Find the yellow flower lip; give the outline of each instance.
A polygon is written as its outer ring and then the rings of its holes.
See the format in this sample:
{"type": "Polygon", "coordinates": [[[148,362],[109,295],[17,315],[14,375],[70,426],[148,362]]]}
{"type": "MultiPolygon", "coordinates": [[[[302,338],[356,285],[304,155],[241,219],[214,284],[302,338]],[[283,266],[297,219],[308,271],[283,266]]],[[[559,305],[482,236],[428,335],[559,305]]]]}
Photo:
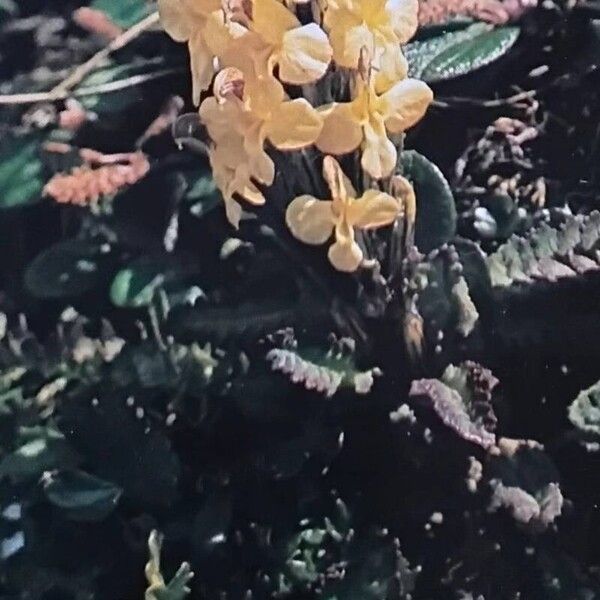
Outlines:
{"type": "Polygon", "coordinates": [[[213,94],[219,103],[223,103],[229,98],[236,98],[241,101],[244,96],[244,77],[242,72],[238,69],[234,67],[227,67],[219,72],[215,78],[213,85],[213,94]]]}
{"type": "Polygon", "coordinates": [[[315,145],[323,152],[330,154],[344,154],[354,151],[361,145],[363,151],[361,162],[362,168],[374,178],[379,179],[390,176],[395,168],[397,160],[397,151],[387,134],[399,134],[417,123],[424,115],[433,98],[433,93],[425,83],[414,79],[403,79],[381,95],[375,90],[375,82],[372,76],[366,81],[360,74],[355,79],[355,88],[354,99],[348,103],[335,103],[319,108],[324,118],[324,127],[315,145]]]}
{"type": "Polygon", "coordinates": [[[286,223],[294,236],[305,243],[313,245],[324,244],[334,233],[335,241],[330,247],[328,253],[329,260],[338,271],[351,272],[357,270],[363,259],[363,251],[355,239],[355,229],[364,230],[374,229],[391,224],[402,213],[402,204],[388,193],[373,189],[368,190],[358,198],[350,181],[343,172],[338,162],[332,156],[325,156],[323,163],[323,176],[330,190],[331,200],[319,200],[309,195],[303,195],[296,198],[290,203],[286,211],[286,223]]]}

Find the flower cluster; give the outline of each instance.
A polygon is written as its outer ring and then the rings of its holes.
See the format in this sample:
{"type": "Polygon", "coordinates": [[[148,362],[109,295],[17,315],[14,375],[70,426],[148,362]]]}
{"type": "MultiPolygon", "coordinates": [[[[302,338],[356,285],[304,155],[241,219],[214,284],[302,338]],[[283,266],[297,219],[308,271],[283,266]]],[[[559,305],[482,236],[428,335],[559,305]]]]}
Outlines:
{"type": "Polygon", "coordinates": [[[287,207],[286,222],[293,235],[307,244],[323,244],[334,234],[335,240],[329,251],[329,259],[338,270],[355,271],[363,260],[363,252],[355,239],[355,229],[367,230],[390,224],[403,212],[403,199],[380,191],[395,173],[400,135],[422,118],[432,100],[432,92],[424,82],[409,78],[402,47],[414,34],[418,19],[418,0],[158,0],[161,18],[167,32],[176,40],[189,43],[194,102],[200,105],[200,117],[211,138],[209,156],[214,178],[223,195],[229,220],[237,227],[241,216],[240,198],[257,206],[265,203],[264,191],[274,182],[275,164],[265,148],[291,152],[313,145],[325,155],[323,166],[324,177],[331,191],[331,199],[318,200],[306,194],[295,199],[287,207]],[[355,178],[378,183],[378,189],[367,189],[358,194],[333,157],[352,153],[360,157],[360,166],[368,177],[355,178]],[[212,87],[213,94],[200,102],[203,92],[212,87]],[[330,79],[337,85],[322,85],[330,79]]]}

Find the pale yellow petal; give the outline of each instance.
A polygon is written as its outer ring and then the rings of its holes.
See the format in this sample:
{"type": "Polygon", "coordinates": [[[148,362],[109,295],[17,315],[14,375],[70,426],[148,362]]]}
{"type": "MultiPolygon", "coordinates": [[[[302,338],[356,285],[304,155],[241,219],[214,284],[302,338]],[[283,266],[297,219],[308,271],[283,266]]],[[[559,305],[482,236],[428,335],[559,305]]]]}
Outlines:
{"type": "Polygon", "coordinates": [[[278,0],[253,0],[252,5],[252,26],[253,30],[260,34],[266,42],[275,46],[280,46],[285,32],[300,25],[300,23],[294,14],[289,10],[278,0]]]}
{"type": "Polygon", "coordinates": [[[282,48],[278,56],[279,70],[279,76],[281,80],[291,84],[302,85],[313,82],[321,78],[327,70],[332,57],[332,50],[325,32],[315,23],[311,23],[304,26],[295,28],[288,31],[284,35],[282,48]]]}
{"type": "Polygon", "coordinates": [[[226,53],[229,45],[244,34],[247,30],[235,23],[226,23],[223,10],[218,10],[209,14],[206,19],[202,30],[202,34],[206,45],[216,57],[226,53]]]}
{"type": "Polygon", "coordinates": [[[282,150],[293,150],[303,148],[315,142],[321,132],[323,125],[322,117],[303,97],[294,100],[281,103],[266,126],[266,135],[274,146],[282,150]]]}
{"type": "Polygon", "coordinates": [[[344,11],[340,12],[341,21],[335,24],[330,33],[330,40],[333,51],[333,58],[338,65],[348,68],[356,69],[358,66],[361,49],[366,47],[370,55],[374,54],[373,41],[373,34],[369,29],[365,23],[360,22],[350,25],[354,19],[344,11]]]}
{"type": "Polygon", "coordinates": [[[408,63],[401,50],[399,44],[388,44],[378,49],[377,56],[374,61],[375,79],[375,90],[380,94],[387,91],[398,82],[406,78],[408,71],[408,63]]]}
{"type": "Polygon", "coordinates": [[[227,218],[229,222],[236,230],[239,229],[239,225],[242,215],[242,207],[237,201],[232,198],[224,198],[225,212],[227,218]]]}
{"type": "Polygon", "coordinates": [[[346,215],[349,224],[354,227],[361,229],[373,229],[388,225],[396,219],[401,211],[401,206],[398,200],[386,193],[373,189],[369,189],[359,198],[349,204],[346,215]]]}
{"type": "Polygon", "coordinates": [[[414,189],[411,183],[404,177],[400,175],[394,175],[391,180],[390,190],[391,192],[401,205],[401,209],[408,223],[412,224],[415,222],[416,214],[416,198],[414,189]]]}
{"type": "Polygon", "coordinates": [[[344,272],[353,272],[357,270],[363,259],[363,252],[357,243],[352,239],[341,238],[331,245],[328,252],[328,257],[332,265],[338,270],[344,272]]]}
{"type": "Polygon", "coordinates": [[[286,212],[286,223],[292,234],[299,240],[305,243],[313,245],[319,245],[324,243],[331,235],[333,231],[333,217],[331,207],[332,202],[319,200],[309,195],[303,195],[294,199],[288,206],[286,212]]]}
{"type": "Polygon", "coordinates": [[[201,121],[207,129],[208,133],[212,140],[218,143],[234,134],[236,130],[231,126],[240,119],[241,105],[233,100],[228,100],[220,104],[214,96],[210,96],[204,100],[200,106],[199,115],[201,121]]]}
{"type": "Polygon", "coordinates": [[[241,163],[237,166],[231,187],[234,194],[238,194],[250,203],[256,206],[265,204],[265,199],[262,193],[252,181],[250,175],[248,163],[241,163]]]}
{"type": "Polygon", "coordinates": [[[244,147],[248,156],[248,162],[250,175],[265,185],[271,185],[274,179],[275,169],[273,161],[264,150],[264,143],[265,139],[264,126],[262,122],[257,121],[250,127],[246,129],[244,137],[244,147]]]}
{"type": "Polygon", "coordinates": [[[319,137],[316,142],[317,147],[324,153],[337,155],[352,152],[359,146],[363,138],[363,134],[361,126],[357,120],[351,103],[335,103],[319,109],[319,113],[324,117],[323,127],[319,137]]]}
{"type": "Polygon", "coordinates": [[[427,84],[419,80],[413,79],[406,79],[399,82],[379,98],[379,109],[385,120],[386,128],[392,133],[400,133],[417,123],[425,114],[433,99],[433,93],[427,84]]]}
{"type": "Polygon", "coordinates": [[[387,0],[386,9],[390,17],[392,26],[400,44],[406,44],[414,35],[418,26],[418,0],[387,0]]]}
{"type": "Polygon", "coordinates": [[[331,156],[325,156],[323,162],[322,170],[323,176],[330,190],[332,199],[335,201],[339,200],[344,201],[348,198],[354,198],[356,194],[355,190],[350,180],[343,171],[337,160],[331,156]]]}
{"type": "Polygon", "coordinates": [[[193,24],[190,19],[186,16],[184,5],[178,0],[158,0],[158,6],[159,14],[161,23],[165,30],[175,41],[184,42],[188,40],[193,30],[193,24]]]}
{"type": "Polygon", "coordinates": [[[361,164],[364,170],[373,178],[378,179],[389,176],[393,171],[396,166],[397,156],[397,152],[392,142],[388,139],[382,122],[374,120],[363,128],[365,136],[363,146],[363,152],[361,160],[361,164]]]}
{"type": "Polygon", "coordinates": [[[192,94],[194,104],[198,105],[200,101],[201,92],[209,88],[214,74],[214,65],[213,61],[214,57],[212,53],[206,45],[201,31],[193,34],[190,38],[188,42],[189,49],[193,89],[192,94]]]}

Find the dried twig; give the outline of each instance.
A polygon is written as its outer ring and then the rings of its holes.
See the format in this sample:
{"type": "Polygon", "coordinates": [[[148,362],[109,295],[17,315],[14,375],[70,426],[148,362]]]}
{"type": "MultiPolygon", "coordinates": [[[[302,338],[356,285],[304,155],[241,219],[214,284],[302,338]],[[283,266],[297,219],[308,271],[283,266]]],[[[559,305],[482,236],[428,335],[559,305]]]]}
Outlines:
{"type": "Polygon", "coordinates": [[[86,86],[73,91],[74,92],[65,91],[60,94],[50,92],[30,93],[7,95],[0,95],[0,105],[34,104],[40,102],[50,102],[64,100],[70,97],[83,97],[93,95],[99,95],[109,93],[136,86],[154,80],[178,73],[182,73],[187,70],[183,68],[167,68],[151,72],[132,76],[122,79],[95,86],[86,86]]]}
{"type": "MultiPolygon", "coordinates": [[[[40,102],[51,102],[65,99],[70,96],[78,96],[113,91],[148,80],[143,74],[117,82],[112,82],[96,88],[84,88],[75,92],[71,92],[72,88],[79,84],[84,78],[94,70],[102,65],[107,58],[114,52],[124,47],[157,24],[159,19],[158,12],[154,12],[131,27],[114,39],[104,48],[95,54],[89,59],[74,69],[70,75],[48,92],[7,95],[0,95],[0,105],[7,105],[26,104],[40,102]],[[122,87],[114,87],[114,84],[128,82],[122,87]],[[87,92],[82,94],[83,89],[87,92]]],[[[156,78],[158,74],[146,74],[154,76],[150,78],[156,78]]]]}
{"type": "Polygon", "coordinates": [[[538,92],[535,90],[527,90],[513,95],[507,98],[487,99],[483,99],[463,97],[442,97],[434,100],[433,105],[439,108],[451,108],[457,106],[473,106],[485,108],[497,108],[515,104],[535,98],[538,92]]]}

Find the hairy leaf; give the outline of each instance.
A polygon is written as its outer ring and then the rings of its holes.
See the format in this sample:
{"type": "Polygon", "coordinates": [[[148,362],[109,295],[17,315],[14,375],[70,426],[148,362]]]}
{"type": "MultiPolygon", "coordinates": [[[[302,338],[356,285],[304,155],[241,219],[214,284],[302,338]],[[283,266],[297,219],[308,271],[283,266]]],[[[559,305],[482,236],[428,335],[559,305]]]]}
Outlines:
{"type": "Polygon", "coordinates": [[[441,35],[422,41],[416,41],[407,45],[406,52],[411,76],[430,82],[436,82],[455,78],[469,73],[492,63],[507,53],[515,43],[520,33],[519,28],[510,26],[495,29],[490,25],[482,23],[475,23],[465,29],[441,33],[441,35]]]}

